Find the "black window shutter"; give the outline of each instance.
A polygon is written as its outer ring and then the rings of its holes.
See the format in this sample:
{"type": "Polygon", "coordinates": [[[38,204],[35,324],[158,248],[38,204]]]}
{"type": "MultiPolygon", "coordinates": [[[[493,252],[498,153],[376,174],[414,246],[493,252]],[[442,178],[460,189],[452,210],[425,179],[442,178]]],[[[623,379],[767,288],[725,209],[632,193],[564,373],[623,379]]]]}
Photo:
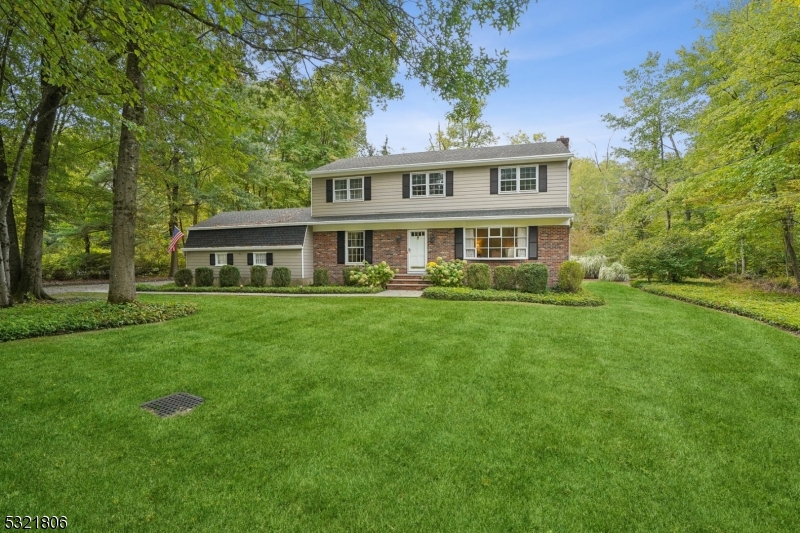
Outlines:
{"type": "Polygon", "coordinates": [[[327,179],[326,182],[326,202],[328,203],[333,202],[333,180],[331,179],[327,179]]]}
{"type": "Polygon", "coordinates": [[[273,264],[273,253],[268,252],[267,254],[266,252],[266,261],[268,266],[272,266],[273,264]]]}
{"type": "Polygon", "coordinates": [[[373,230],[365,230],[365,260],[370,263],[374,262],[373,261],[373,230]]]}
{"type": "Polygon", "coordinates": [[[366,201],[370,201],[371,199],[371,177],[364,177],[363,182],[363,192],[364,200],[366,201]]]}
{"type": "Polygon", "coordinates": [[[538,170],[539,174],[539,189],[538,187],[539,192],[547,192],[547,165],[540,165],[538,170]]]}
{"type": "Polygon", "coordinates": [[[454,172],[452,171],[446,171],[446,196],[453,196],[453,188],[454,190],[453,184],[454,172]]]}
{"type": "Polygon", "coordinates": [[[229,265],[233,265],[234,263],[234,254],[232,253],[228,253],[227,256],[227,264],[229,265]]]}
{"type": "Polygon", "coordinates": [[[212,254],[214,253],[210,254],[210,266],[215,266],[216,264],[216,254],[212,254]]]}
{"type": "Polygon", "coordinates": [[[253,253],[247,253],[247,265],[249,266],[253,265],[254,261],[253,260],[253,253]]]}
{"type": "Polygon", "coordinates": [[[402,198],[410,198],[410,174],[402,174],[402,198]]]}
{"type": "Polygon", "coordinates": [[[490,194],[498,194],[498,168],[490,168],[490,194]]]}
{"type": "Polygon", "coordinates": [[[454,237],[455,245],[455,259],[464,259],[464,245],[463,247],[464,242],[463,238],[464,232],[464,228],[455,228],[455,233],[454,237]]]}
{"type": "Polygon", "coordinates": [[[337,231],[337,264],[345,264],[345,231],[337,231]]]}
{"type": "Polygon", "coordinates": [[[538,259],[538,226],[529,226],[528,245],[528,259],[538,259]]]}

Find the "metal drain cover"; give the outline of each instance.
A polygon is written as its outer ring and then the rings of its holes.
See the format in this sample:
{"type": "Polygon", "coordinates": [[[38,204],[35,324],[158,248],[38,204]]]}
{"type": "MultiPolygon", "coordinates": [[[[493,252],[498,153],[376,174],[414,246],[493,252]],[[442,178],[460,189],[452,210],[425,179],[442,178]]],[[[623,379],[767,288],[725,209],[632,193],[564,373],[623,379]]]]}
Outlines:
{"type": "Polygon", "coordinates": [[[164,397],[147,402],[141,405],[142,408],[158,416],[163,418],[179,414],[185,414],[204,402],[203,398],[183,392],[179,392],[164,397]]]}

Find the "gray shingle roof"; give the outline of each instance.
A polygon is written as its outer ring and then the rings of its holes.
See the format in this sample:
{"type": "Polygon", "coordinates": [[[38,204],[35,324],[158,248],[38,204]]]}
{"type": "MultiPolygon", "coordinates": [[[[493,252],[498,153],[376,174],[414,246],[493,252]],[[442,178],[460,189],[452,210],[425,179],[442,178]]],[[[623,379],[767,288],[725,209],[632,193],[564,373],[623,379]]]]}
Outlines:
{"type": "Polygon", "coordinates": [[[227,227],[238,226],[258,226],[288,224],[297,224],[310,222],[311,218],[311,208],[303,208],[269,209],[260,210],[223,212],[193,226],[193,228],[227,227]]]}
{"type": "Polygon", "coordinates": [[[497,159],[504,159],[553,155],[570,155],[569,149],[560,141],[462,149],[455,150],[431,151],[402,154],[395,154],[384,156],[358,157],[338,160],[313,170],[311,173],[386,167],[429,164],[464,162],[497,159]]]}
{"type": "Polygon", "coordinates": [[[246,227],[227,229],[220,229],[197,231],[190,230],[184,249],[248,247],[292,246],[300,246],[304,244],[306,226],[302,225],[290,226],[246,227]]]}

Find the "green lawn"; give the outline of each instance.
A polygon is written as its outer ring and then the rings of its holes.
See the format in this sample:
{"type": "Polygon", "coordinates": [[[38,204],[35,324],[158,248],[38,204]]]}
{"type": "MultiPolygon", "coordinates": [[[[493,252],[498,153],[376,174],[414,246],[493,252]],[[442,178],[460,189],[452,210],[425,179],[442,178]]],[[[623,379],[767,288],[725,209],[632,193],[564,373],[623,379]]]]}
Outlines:
{"type": "Polygon", "coordinates": [[[597,308],[571,308],[512,303],[431,301],[422,299],[145,296],[146,301],[193,301],[201,305],[198,314],[165,323],[0,344],[0,514],[66,514],[74,531],[695,531],[800,531],[800,338],[757,322],[649,294],[621,285],[591,282],[589,290],[606,298],[608,305],[597,308]],[[178,390],[204,396],[207,402],[186,416],[163,420],[141,410],[138,404],[178,390]]]}

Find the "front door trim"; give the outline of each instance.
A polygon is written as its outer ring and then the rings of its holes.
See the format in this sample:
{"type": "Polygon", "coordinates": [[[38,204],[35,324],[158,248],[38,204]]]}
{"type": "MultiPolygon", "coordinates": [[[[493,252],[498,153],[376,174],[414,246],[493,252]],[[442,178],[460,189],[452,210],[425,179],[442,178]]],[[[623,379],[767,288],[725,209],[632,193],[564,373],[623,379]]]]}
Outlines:
{"type": "Polygon", "coordinates": [[[407,261],[407,273],[425,273],[427,262],[427,230],[408,230],[407,235],[408,246],[407,261]],[[414,263],[412,267],[412,256],[414,259],[414,263]]]}

